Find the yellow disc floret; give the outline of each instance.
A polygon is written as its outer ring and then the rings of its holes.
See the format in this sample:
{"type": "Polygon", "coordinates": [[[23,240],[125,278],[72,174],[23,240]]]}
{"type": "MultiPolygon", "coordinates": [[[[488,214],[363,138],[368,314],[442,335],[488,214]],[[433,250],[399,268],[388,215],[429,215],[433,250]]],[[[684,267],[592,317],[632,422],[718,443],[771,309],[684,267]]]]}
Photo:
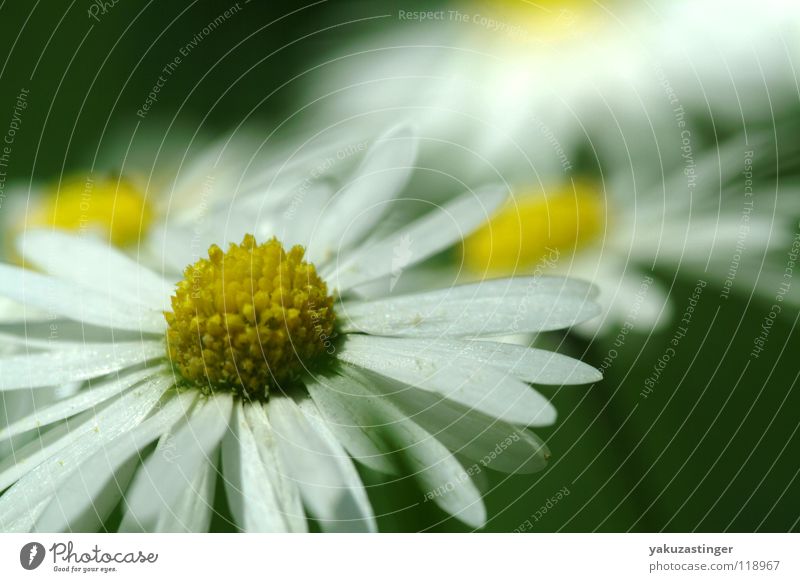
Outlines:
{"type": "Polygon", "coordinates": [[[226,253],[216,245],[210,246],[208,259],[202,259],[187,267],[172,299],[172,311],[165,314],[168,325],[167,338],[169,357],[183,377],[196,385],[213,390],[231,390],[248,398],[265,399],[270,388],[283,387],[295,380],[303,370],[331,351],[335,319],[332,296],[328,295],[326,283],[317,275],[314,265],[303,260],[305,250],[297,245],[287,252],[276,238],[258,246],[252,235],[246,235],[240,245],[232,244],[226,253]]]}
{"type": "Polygon", "coordinates": [[[124,179],[114,178],[85,179],[69,178],[44,196],[33,208],[26,220],[28,227],[43,226],[83,232],[97,232],[112,243],[118,246],[135,245],[153,221],[154,214],[143,193],[134,183],[124,179]]]}
{"type": "Polygon", "coordinates": [[[529,270],[544,258],[563,253],[570,254],[590,242],[599,238],[604,231],[605,217],[605,206],[601,193],[591,182],[577,182],[543,193],[523,194],[512,199],[491,219],[482,227],[464,240],[463,253],[465,265],[472,273],[483,275],[508,275],[529,270]]]}

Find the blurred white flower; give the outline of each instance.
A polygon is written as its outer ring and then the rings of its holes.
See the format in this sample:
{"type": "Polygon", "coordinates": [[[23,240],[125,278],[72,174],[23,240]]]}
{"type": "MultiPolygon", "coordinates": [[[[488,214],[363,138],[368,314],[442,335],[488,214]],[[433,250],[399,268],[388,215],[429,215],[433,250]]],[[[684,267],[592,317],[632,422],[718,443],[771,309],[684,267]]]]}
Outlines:
{"type": "MultiPolygon", "coordinates": [[[[443,269],[441,263],[405,273],[399,290],[435,280],[441,284],[532,271],[565,274],[597,282],[606,313],[578,329],[590,335],[621,324],[634,302],[642,329],[650,330],[669,321],[669,294],[677,272],[706,276],[723,285],[735,270],[733,290],[774,298],[795,226],[790,217],[800,210],[795,189],[776,185],[776,115],[798,99],[794,61],[800,52],[800,4],[770,0],[754,11],[746,1],[701,0],[640,3],[546,2],[466,3],[434,20],[419,22],[400,17],[388,31],[361,42],[321,66],[309,91],[325,115],[356,125],[398,115],[414,118],[421,131],[420,171],[412,186],[417,192],[446,192],[489,181],[505,181],[515,197],[493,221],[465,242],[463,260],[443,269]],[[658,268],[665,277],[652,278],[658,268]]],[[[800,305],[800,296],[793,289],[790,299],[800,305]]]]}
{"type": "MultiPolygon", "coordinates": [[[[398,292],[422,284],[450,284],[499,276],[555,274],[589,280],[598,286],[603,315],[574,329],[587,336],[614,331],[631,319],[631,310],[635,308],[637,328],[648,332],[669,323],[673,311],[670,298],[677,276],[703,278],[725,298],[736,294],[773,300],[785,279],[785,271],[799,235],[800,199],[796,188],[779,186],[772,174],[775,144],[762,133],[746,143],[743,135],[730,138],[721,148],[687,156],[664,183],[639,186],[633,168],[609,168],[604,181],[580,178],[539,190],[518,191],[491,220],[465,239],[459,254],[453,254],[451,262],[422,265],[406,272],[398,292]]],[[[800,306],[800,288],[791,285],[780,295],[787,304],[800,306]]],[[[376,293],[386,292],[379,284],[372,288],[376,293]]]]}
{"type": "Polygon", "coordinates": [[[791,0],[766,0],[755,9],[745,0],[664,0],[653,2],[521,2],[466,2],[441,13],[441,18],[419,21],[392,12],[393,25],[355,43],[340,54],[328,57],[308,77],[309,112],[318,111],[318,120],[370,125],[380,119],[400,116],[416,120],[422,137],[423,160],[436,158],[438,172],[452,172],[453,180],[482,181],[488,173],[496,173],[516,187],[546,186],[570,172],[575,148],[590,144],[588,154],[603,163],[651,166],[656,158],[669,165],[679,159],[682,137],[674,122],[676,106],[684,107],[688,128],[697,135],[700,128],[732,125],[738,132],[755,123],[773,123],[776,110],[798,101],[794,61],[800,53],[800,4],[791,0]]]}

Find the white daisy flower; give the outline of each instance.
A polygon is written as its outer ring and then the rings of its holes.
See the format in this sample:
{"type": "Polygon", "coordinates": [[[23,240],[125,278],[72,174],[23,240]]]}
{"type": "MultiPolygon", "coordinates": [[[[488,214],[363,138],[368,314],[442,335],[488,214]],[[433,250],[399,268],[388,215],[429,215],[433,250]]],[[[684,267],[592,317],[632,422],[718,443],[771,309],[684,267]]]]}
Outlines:
{"type": "MultiPolygon", "coordinates": [[[[648,331],[669,323],[673,312],[669,292],[677,276],[703,278],[727,294],[754,294],[769,299],[777,293],[789,252],[794,248],[800,203],[795,191],[777,187],[768,169],[774,166],[775,143],[766,135],[735,136],[717,148],[699,152],[690,149],[680,165],[664,169],[665,179],[653,184],[640,176],[638,167],[608,167],[604,179],[574,178],[542,188],[519,189],[488,222],[464,239],[457,254],[452,252],[446,265],[441,259],[406,271],[393,290],[399,293],[423,284],[443,286],[479,280],[483,278],[527,274],[569,276],[595,283],[603,315],[572,329],[587,337],[616,331],[628,321],[648,331]]],[[[794,288],[784,296],[785,302],[800,306],[800,294],[794,288]]],[[[377,282],[364,295],[387,293],[387,282],[377,282]]]]}
{"type": "Polygon", "coordinates": [[[499,279],[433,291],[362,300],[357,289],[373,280],[392,277],[397,238],[415,241],[415,252],[404,255],[407,267],[451,245],[486,220],[505,198],[503,189],[489,188],[466,194],[389,235],[381,233],[382,216],[391,198],[374,188],[377,175],[395,197],[413,156],[413,139],[387,140],[362,163],[362,176],[324,202],[312,225],[301,219],[284,221],[285,241],[307,241],[309,253],[271,238],[260,244],[249,234],[225,251],[212,245],[207,256],[189,265],[177,287],[114,248],[94,239],[50,230],[25,232],[20,246],[25,259],[41,272],[0,264],[0,294],[52,316],[46,324],[2,325],[3,342],[21,345],[26,353],[0,358],[0,390],[5,394],[83,381],[82,389],[1,428],[0,441],[30,432],[37,436],[0,463],[0,527],[5,531],[97,530],[121,503],[123,531],[203,531],[209,529],[217,487],[222,487],[236,525],[244,531],[306,531],[311,517],[323,531],[375,531],[376,521],[356,464],[389,475],[409,475],[429,500],[475,529],[486,522],[486,510],[465,463],[507,472],[531,472],[543,468],[548,454],[545,444],[527,428],[553,423],[557,414],[550,402],[528,384],[587,384],[601,379],[598,372],[583,363],[555,353],[487,341],[491,336],[565,328],[598,314],[591,284],[560,278],[499,279]],[[388,159],[401,160],[392,173],[388,159]]]}
{"type": "MultiPolygon", "coordinates": [[[[668,295],[677,275],[706,279],[724,292],[754,294],[768,297],[776,292],[773,279],[758,280],[758,274],[785,263],[796,223],[789,217],[800,214],[800,202],[789,192],[769,185],[775,181],[764,173],[774,154],[774,143],[760,136],[750,136],[749,145],[743,136],[736,136],[720,146],[704,152],[691,151],[681,165],[668,169],[662,182],[638,184],[638,171],[628,167],[609,168],[604,182],[587,179],[569,180],[559,187],[522,193],[488,223],[464,241],[463,258],[472,274],[504,275],[534,269],[541,274],[559,274],[586,279],[598,285],[604,315],[577,328],[587,334],[610,331],[631,318],[633,307],[637,323],[649,331],[669,322],[672,310],[668,295]],[[745,280],[748,273],[755,275],[755,280],[745,280]]],[[[800,296],[793,292],[787,299],[800,305],[800,296]]]]}
{"type": "Polygon", "coordinates": [[[401,114],[414,118],[427,142],[424,149],[441,160],[450,159],[459,179],[482,181],[486,171],[497,171],[513,183],[531,186],[563,179],[566,167],[576,162],[564,155],[587,142],[612,164],[649,165],[654,158],[670,164],[680,158],[681,132],[675,129],[675,107],[683,107],[689,128],[697,135],[708,126],[714,129],[773,122],[775,112],[796,102],[795,61],[800,53],[800,5],[792,0],[766,0],[754,11],[746,0],[668,0],[644,3],[577,0],[532,2],[513,0],[505,2],[466,2],[450,9],[431,12],[436,17],[420,21],[419,13],[401,9],[391,15],[393,23],[360,40],[321,62],[309,79],[308,100],[323,120],[356,118],[354,122],[374,124],[376,120],[401,114]]]}

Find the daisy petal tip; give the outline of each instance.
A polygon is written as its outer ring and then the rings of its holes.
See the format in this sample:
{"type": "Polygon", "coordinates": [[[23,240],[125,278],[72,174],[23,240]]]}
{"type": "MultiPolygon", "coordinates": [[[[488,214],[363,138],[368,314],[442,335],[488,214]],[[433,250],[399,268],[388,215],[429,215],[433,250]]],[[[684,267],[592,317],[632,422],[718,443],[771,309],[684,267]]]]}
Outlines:
{"type": "Polygon", "coordinates": [[[474,504],[474,505],[455,515],[455,517],[473,529],[478,530],[485,528],[487,521],[487,514],[485,506],[482,502],[474,504]]]}
{"type": "Polygon", "coordinates": [[[590,297],[586,302],[585,309],[582,310],[581,317],[575,321],[575,324],[579,324],[593,319],[603,314],[603,307],[596,300],[598,293],[596,286],[592,285],[590,293],[591,293],[590,297]]]}
{"type": "Polygon", "coordinates": [[[593,385],[597,383],[602,382],[603,378],[602,374],[598,372],[598,373],[592,375],[592,377],[580,382],[579,386],[580,385],[584,385],[588,386],[593,385]]]}
{"type": "Polygon", "coordinates": [[[558,413],[555,407],[551,405],[541,410],[541,411],[535,418],[536,424],[531,426],[548,426],[552,425],[556,423],[558,417],[558,413]]]}
{"type": "Polygon", "coordinates": [[[579,361],[575,361],[575,365],[573,369],[568,375],[563,384],[578,385],[588,385],[603,381],[603,373],[598,369],[579,361]]]}
{"type": "Polygon", "coordinates": [[[537,428],[540,427],[551,426],[555,424],[558,418],[558,413],[555,407],[547,400],[546,404],[534,412],[532,411],[524,417],[520,417],[512,420],[517,426],[533,427],[537,428]]]}

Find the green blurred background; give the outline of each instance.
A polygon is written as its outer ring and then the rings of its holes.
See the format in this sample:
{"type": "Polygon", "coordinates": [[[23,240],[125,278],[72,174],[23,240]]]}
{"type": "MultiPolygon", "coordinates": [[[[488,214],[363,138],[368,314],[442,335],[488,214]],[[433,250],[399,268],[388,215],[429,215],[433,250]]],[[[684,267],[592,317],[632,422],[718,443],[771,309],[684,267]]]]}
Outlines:
{"type": "MultiPolygon", "coordinates": [[[[554,453],[547,471],[531,476],[505,476],[489,472],[487,500],[490,517],[487,531],[511,531],[530,519],[530,531],[797,531],[800,514],[800,456],[798,372],[797,310],[786,309],[775,325],[760,359],[747,357],[770,304],[743,294],[721,301],[716,280],[710,277],[692,325],[649,398],[640,393],[677,327],[673,322],[654,335],[637,328],[620,348],[613,345],[614,337],[588,342],[572,336],[549,338],[565,350],[599,367],[612,348],[619,352],[599,385],[550,391],[561,417],[555,426],[538,431],[554,453]],[[536,513],[564,488],[569,492],[544,512],[536,513]]],[[[140,123],[140,130],[162,135],[171,124],[214,135],[243,122],[265,135],[306,103],[302,86],[317,73],[311,67],[359,37],[378,34],[395,23],[392,18],[370,18],[430,4],[409,2],[319,2],[312,4],[242,1],[238,12],[195,48],[159,94],[158,102],[144,120],[135,116],[162,69],[195,34],[234,3],[222,2],[119,1],[102,9],[88,2],[51,3],[9,0],[0,3],[0,119],[10,118],[19,91],[29,89],[28,106],[9,163],[9,179],[26,183],[58,179],[61,174],[83,169],[111,146],[113,132],[140,123]],[[97,21],[87,11],[97,10],[97,21]]],[[[382,486],[370,475],[370,496],[383,529],[397,531],[462,531],[464,526],[420,501],[419,492],[403,482],[382,486]]],[[[654,274],[667,284],[677,314],[683,310],[696,283],[694,278],[661,271],[654,274]]],[[[587,173],[597,171],[598,161],[577,151],[571,154],[585,163],[587,173]]],[[[777,113],[784,128],[799,117],[792,108],[777,113]]],[[[793,180],[792,157],[779,179],[793,180]]],[[[227,531],[223,515],[214,526],[227,531]]],[[[709,133],[725,131],[706,123],[709,133]]]]}

